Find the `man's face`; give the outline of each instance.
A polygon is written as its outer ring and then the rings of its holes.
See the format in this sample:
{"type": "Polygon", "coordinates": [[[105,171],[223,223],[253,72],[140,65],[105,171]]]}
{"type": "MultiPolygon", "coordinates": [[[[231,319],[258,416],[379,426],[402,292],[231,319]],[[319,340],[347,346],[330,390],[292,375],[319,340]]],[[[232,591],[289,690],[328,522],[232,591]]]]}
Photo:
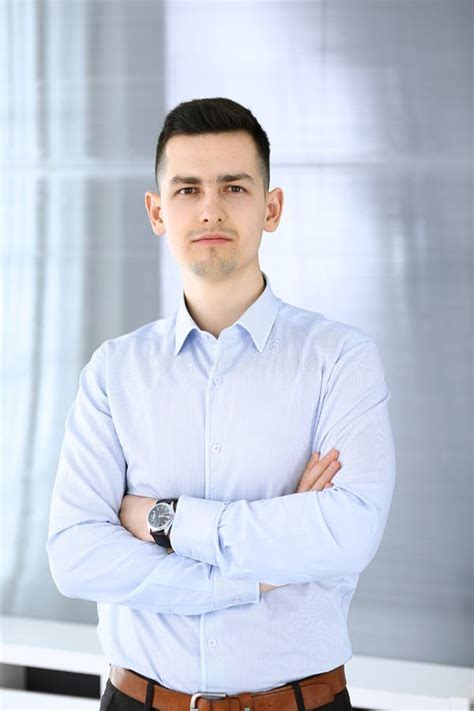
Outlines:
{"type": "Polygon", "coordinates": [[[258,252],[263,230],[272,231],[277,228],[282,202],[282,192],[279,187],[267,194],[259,167],[257,149],[250,134],[243,130],[216,134],[182,135],[173,136],[166,144],[164,165],[159,175],[161,194],[147,193],[145,199],[147,209],[155,234],[167,234],[171,251],[181,267],[210,281],[219,281],[236,271],[258,265],[258,252]],[[229,240],[219,243],[206,243],[197,240],[204,234],[222,234],[229,240]]]}

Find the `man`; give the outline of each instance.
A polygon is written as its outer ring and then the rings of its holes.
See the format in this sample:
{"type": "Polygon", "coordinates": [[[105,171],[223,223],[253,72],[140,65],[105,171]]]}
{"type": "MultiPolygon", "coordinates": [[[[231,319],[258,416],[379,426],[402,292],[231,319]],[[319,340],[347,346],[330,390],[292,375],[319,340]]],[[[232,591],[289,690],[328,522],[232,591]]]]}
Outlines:
{"type": "Polygon", "coordinates": [[[347,629],[348,609],[360,575],[375,555],[385,527],[395,482],[395,457],[387,405],[390,395],[375,342],[361,330],[277,299],[257,257],[263,231],[276,231],[282,214],[283,190],[270,188],[268,136],[249,110],[226,98],[184,102],[168,113],[158,141],[155,168],[157,192],[146,192],[145,204],[154,233],[166,238],[182,273],[183,291],[176,313],[101,344],[81,372],[77,396],[69,412],[52,499],[47,549],[53,578],[63,595],[98,601],[100,639],[111,668],[100,709],[158,708],[162,711],[253,711],[351,708],[343,667],[352,655],[347,629]]]}

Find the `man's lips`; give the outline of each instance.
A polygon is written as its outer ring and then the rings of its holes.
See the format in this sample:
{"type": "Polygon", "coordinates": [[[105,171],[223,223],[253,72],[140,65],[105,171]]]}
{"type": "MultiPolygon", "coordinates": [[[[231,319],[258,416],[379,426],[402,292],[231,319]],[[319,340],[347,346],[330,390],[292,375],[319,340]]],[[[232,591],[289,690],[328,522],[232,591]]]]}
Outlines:
{"type": "Polygon", "coordinates": [[[212,234],[205,234],[193,241],[197,242],[214,243],[221,243],[225,241],[230,241],[230,238],[224,234],[220,233],[214,233],[212,234]]]}
{"type": "Polygon", "coordinates": [[[226,242],[230,242],[230,237],[226,237],[226,235],[220,234],[211,234],[207,235],[203,235],[192,241],[195,242],[199,242],[199,244],[212,244],[216,245],[221,244],[225,244],[226,242]]]}

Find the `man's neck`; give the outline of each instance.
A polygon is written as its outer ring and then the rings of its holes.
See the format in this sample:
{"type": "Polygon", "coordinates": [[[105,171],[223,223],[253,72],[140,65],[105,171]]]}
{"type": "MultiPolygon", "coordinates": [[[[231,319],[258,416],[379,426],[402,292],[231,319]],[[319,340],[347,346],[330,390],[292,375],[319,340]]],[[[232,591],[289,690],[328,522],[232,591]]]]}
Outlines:
{"type": "Polygon", "coordinates": [[[206,331],[218,338],[221,331],[236,322],[240,317],[259,297],[263,292],[266,285],[260,267],[257,272],[243,275],[216,283],[205,282],[201,279],[187,279],[183,289],[187,308],[191,316],[201,330],[206,331]]]}

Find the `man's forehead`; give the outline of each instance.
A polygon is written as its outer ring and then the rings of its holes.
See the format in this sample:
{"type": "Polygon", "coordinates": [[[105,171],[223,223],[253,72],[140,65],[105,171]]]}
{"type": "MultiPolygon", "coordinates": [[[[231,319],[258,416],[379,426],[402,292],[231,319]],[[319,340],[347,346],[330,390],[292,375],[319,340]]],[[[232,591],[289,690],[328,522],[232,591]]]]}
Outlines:
{"type": "Polygon", "coordinates": [[[188,150],[192,147],[197,151],[201,146],[203,150],[207,150],[211,144],[219,145],[220,148],[234,149],[241,150],[244,145],[255,149],[255,143],[253,137],[246,131],[240,130],[207,133],[189,134],[177,134],[170,137],[167,142],[166,149],[175,152],[181,150],[188,150]]]}
{"type": "Polygon", "coordinates": [[[181,135],[171,137],[165,147],[165,155],[166,171],[170,177],[177,175],[194,175],[209,180],[216,180],[224,174],[234,175],[239,174],[246,174],[255,178],[258,173],[258,154],[253,138],[244,132],[240,131],[215,134],[181,135]]]}

